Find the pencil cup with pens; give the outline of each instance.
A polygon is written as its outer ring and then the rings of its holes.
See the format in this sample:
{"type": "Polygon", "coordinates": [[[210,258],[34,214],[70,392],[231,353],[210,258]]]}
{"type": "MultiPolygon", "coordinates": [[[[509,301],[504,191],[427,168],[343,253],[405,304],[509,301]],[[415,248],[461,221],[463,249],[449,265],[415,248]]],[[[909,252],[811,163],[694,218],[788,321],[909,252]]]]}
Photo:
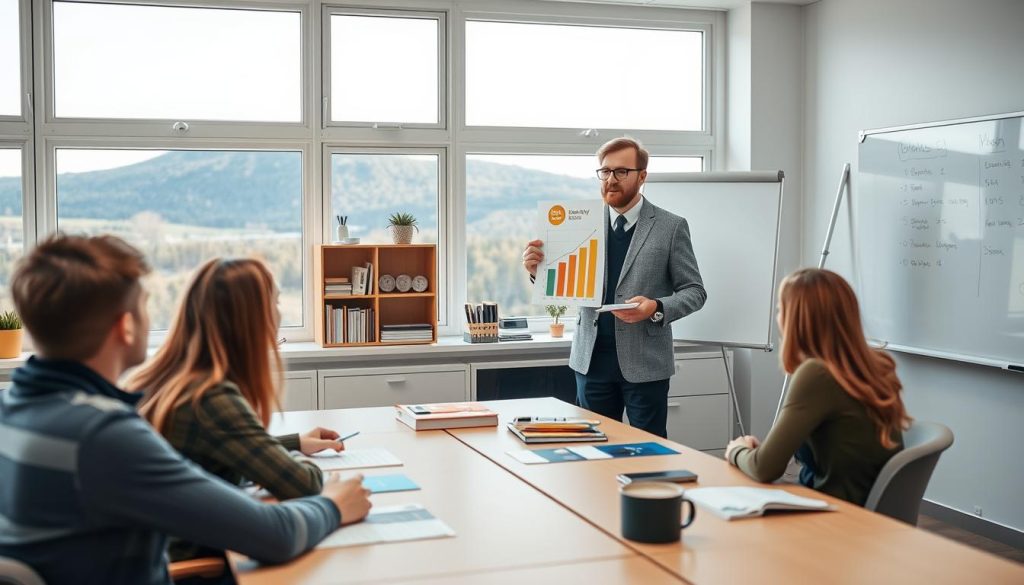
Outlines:
{"type": "Polygon", "coordinates": [[[340,215],[336,215],[337,222],[336,231],[336,242],[345,242],[349,237],[347,222],[347,216],[340,215]]]}
{"type": "Polygon", "coordinates": [[[498,304],[493,302],[484,302],[476,305],[469,303],[465,304],[465,309],[467,320],[464,335],[464,341],[471,343],[498,343],[498,304]]]}

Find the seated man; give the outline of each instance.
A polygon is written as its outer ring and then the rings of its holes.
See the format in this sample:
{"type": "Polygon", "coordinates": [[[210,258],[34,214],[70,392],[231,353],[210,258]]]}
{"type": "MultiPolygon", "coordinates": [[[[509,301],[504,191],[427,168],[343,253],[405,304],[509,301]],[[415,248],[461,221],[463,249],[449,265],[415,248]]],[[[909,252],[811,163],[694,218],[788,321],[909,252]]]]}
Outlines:
{"type": "Polygon", "coordinates": [[[238,551],[264,562],[284,562],[305,552],[341,525],[361,520],[371,507],[359,476],[326,484],[322,494],[273,505],[261,503],[183,459],[134,411],[135,395],[122,392],[114,385],[123,372],[145,360],[149,325],[141,279],[149,270],[140,252],[113,236],[82,237],[57,235],[41,243],[19,264],[11,283],[15,304],[38,354],[14,372],[12,388],[0,394],[0,554],[32,566],[49,585],[68,583],[141,584],[170,584],[165,554],[168,533],[211,547],[238,551]]]}

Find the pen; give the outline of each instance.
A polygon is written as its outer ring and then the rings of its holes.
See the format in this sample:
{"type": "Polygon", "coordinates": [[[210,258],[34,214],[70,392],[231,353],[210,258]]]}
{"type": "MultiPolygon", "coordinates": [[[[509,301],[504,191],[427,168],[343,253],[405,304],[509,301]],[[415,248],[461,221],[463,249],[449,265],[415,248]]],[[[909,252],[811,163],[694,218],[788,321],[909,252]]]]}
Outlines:
{"type": "Polygon", "coordinates": [[[346,436],[335,439],[339,442],[343,442],[352,438],[360,434],[360,430],[350,434],[346,436]]]}

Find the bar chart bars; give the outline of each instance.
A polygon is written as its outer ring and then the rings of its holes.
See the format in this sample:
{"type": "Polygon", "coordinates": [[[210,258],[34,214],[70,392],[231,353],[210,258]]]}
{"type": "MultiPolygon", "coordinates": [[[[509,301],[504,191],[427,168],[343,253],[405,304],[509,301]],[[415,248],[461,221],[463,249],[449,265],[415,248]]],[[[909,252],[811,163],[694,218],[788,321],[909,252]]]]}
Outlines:
{"type": "Polygon", "coordinates": [[[573,252],[553,263],[548,264],[547,275],[547,296],[552,297],[581,298],[594,296],[596,288],[596,280],[598,249],[598,239],[590,238],[573,252]]]}

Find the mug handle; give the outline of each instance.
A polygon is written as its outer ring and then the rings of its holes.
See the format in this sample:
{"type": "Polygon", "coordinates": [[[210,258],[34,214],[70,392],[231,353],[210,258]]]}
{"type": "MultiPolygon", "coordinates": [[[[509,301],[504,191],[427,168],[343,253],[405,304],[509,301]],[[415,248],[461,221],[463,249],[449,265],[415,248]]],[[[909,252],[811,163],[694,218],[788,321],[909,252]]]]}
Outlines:
{"type": "Polygon", "coordinates": [[[687,527],[692,524],[696,514],[696,507],[692,501],[684,497],[681,503],[689,505],[689,513],[686,517],[685,521],[681,524],[681,529],[685,529],[687,527]]]}

